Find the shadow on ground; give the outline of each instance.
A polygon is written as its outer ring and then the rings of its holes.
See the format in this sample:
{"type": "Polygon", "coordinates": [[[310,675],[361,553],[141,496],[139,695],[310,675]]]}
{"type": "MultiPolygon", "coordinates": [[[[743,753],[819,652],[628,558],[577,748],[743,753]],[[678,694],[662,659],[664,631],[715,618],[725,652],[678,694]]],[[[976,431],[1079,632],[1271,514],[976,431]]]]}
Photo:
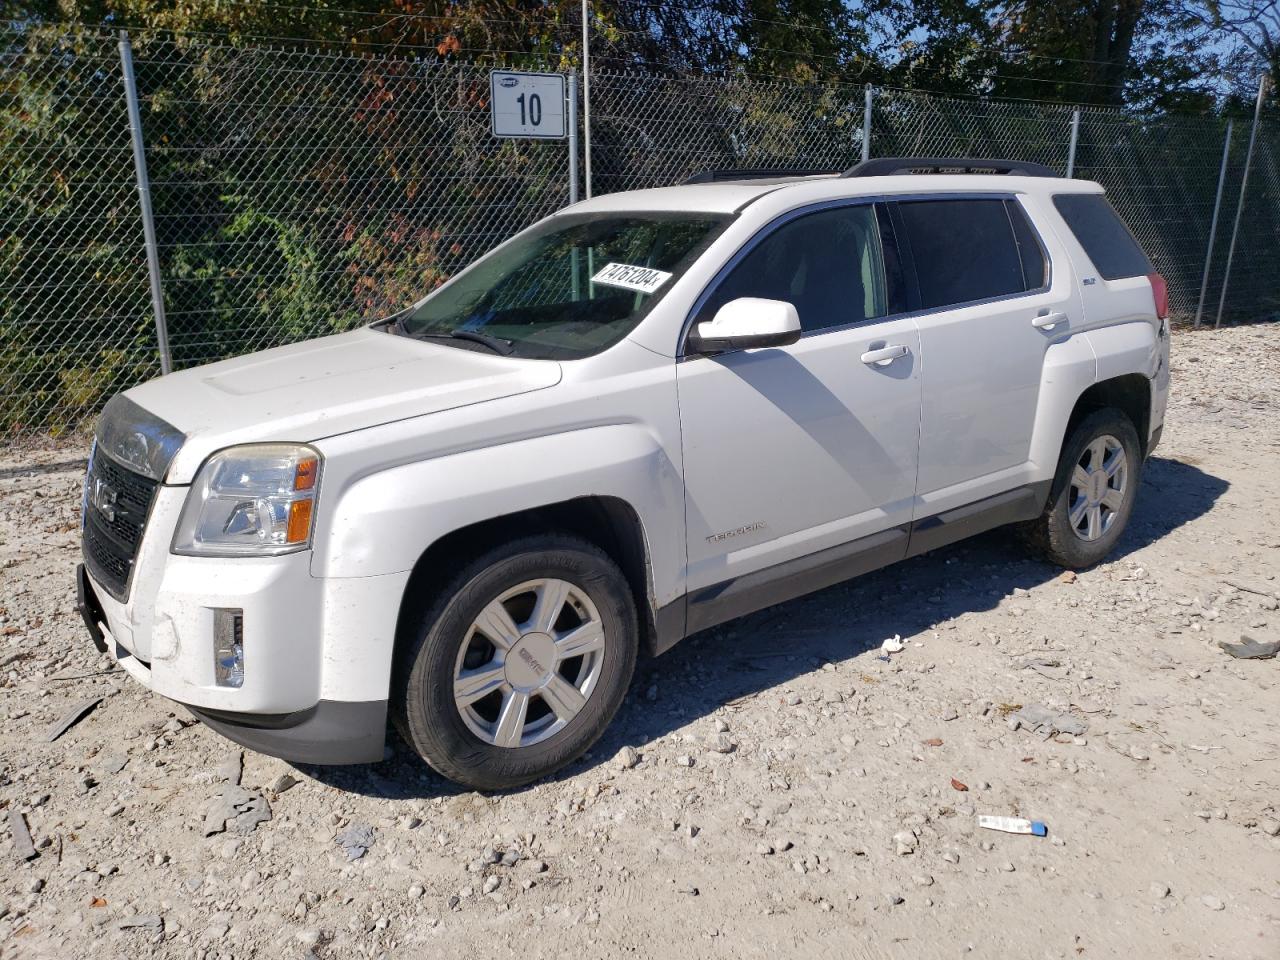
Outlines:
{"type": "MultiPolygon", "coordinates": [[[[828,662],[842,663],[876,647],[895,633],[907,638],[963,613],[992,609],[1016,588],[1031,589],[1059,575],[1061,569],[1031,557],[1009,530],[997,530],[784,604],[777,605],[688,638],[666,655],[639,663],[629,694],[612,725],[591,752],[562,771],[555,779],[571,778],[611,758],[624,744],[641,745],[710,714],[722,705],[764,695],[828,662]],[[648,700],[649,688],[656,687],[656,699],[648,700]]],[[[1207,513],[1229,486],[1226,481],[1189,464],[1156,456],[1148,460],[1135,512],[1111,560],[1124,558],[1207,513]]],[[[467,792],[429,771],[395,732],[387,737],[394,753],[387,763],[357,767],[303,768],[304,773],[341,790],[391,799],[448,795],[467,792]]]]}

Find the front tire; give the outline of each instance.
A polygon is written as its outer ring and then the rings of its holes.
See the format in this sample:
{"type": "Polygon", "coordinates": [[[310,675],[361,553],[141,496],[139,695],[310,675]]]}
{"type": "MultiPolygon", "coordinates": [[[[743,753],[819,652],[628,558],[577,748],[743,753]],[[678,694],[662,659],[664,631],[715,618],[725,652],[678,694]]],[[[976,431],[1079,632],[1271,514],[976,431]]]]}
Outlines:
{"type": "Polygon", "coordinates": [[[1095,565],[1107,556],[1121,536],[1133,509],[1141,474],[1142,458],[1140,441],[1132,421],[1119,409],[1105,408],[1089,413],[1072,429],[1063,447],[1059,465],[1044,513],[1023,530],[1030,544],[1048,560],[1069,569],[1082,569],[1095,565]]]}
{"type": "Polygon", "coordinates": [[[603,551],[586,541],[567,535],[549,534],[525,538],[491,550],[465,567],[424,616],[397,672],[395,718],[401,733],[431,767],[452,780],[479,790],[499,790],[517,787],[553,773],[579,757],[601,736],[620,706],[633,673],[638,647],[638,624],[632,595],[623,573],[603,551]]]}

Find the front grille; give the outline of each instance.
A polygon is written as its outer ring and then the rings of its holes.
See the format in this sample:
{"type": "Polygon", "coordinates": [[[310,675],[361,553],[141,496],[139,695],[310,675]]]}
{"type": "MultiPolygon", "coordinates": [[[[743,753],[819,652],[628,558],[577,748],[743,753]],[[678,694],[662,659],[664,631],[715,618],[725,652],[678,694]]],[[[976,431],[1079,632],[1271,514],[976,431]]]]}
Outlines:
{"type": "Polygon", "coordinates": [[[126,599],[133,565],[158,483],[126,468],[109,457],[100,448],[95,451],[87,478],[83,535],[83,553],[89,570],[114,598],[122,602],[126,599]]]}

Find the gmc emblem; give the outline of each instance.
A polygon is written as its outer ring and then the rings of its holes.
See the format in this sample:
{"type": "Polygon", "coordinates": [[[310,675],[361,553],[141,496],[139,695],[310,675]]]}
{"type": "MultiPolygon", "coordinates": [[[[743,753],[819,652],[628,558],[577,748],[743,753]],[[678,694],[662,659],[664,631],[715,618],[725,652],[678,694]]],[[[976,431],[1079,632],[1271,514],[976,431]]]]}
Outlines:
{"type": "Polygon", "coordinates": [[[94,478],[90,494],[90,503],[105,519],[109,524],[116,519],[116,506],[118,499],[118,492],[100,478],[94,478]]]}

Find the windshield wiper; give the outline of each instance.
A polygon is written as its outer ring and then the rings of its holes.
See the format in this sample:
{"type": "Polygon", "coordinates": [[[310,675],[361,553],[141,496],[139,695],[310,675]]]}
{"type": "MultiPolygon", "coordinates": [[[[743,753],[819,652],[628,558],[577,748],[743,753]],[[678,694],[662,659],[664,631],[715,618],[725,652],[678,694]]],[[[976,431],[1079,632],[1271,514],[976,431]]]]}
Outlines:
{"type": "Polygon", "coordinates": [[[512,341],[475,331],[458,329],[451,332],[446,336],[450,338],[474,342],[482,345],[503,356],[510,356],[514,351],[514,346],[512,341]]]}

